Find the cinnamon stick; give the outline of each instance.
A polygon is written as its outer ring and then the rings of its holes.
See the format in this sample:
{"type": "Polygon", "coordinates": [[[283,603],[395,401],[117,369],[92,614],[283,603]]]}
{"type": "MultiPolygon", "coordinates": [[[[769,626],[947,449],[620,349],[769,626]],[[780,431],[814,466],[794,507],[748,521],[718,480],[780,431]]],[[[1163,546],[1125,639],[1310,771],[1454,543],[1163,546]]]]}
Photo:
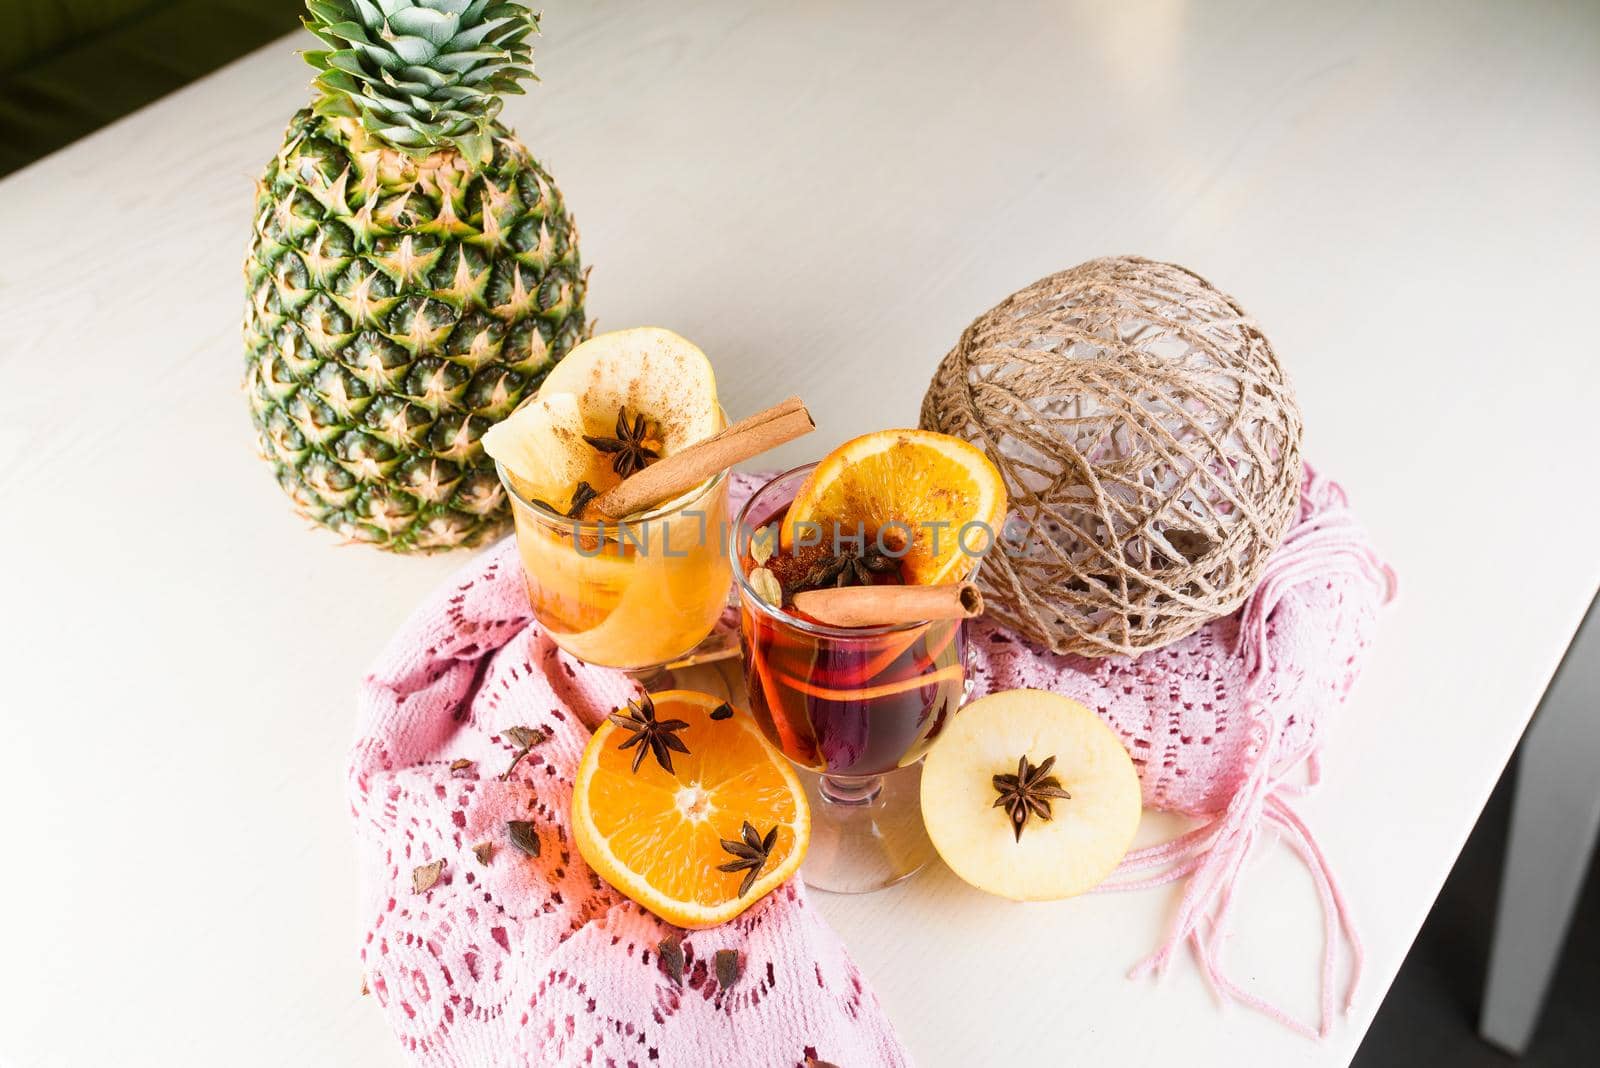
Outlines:
{"type": "Polygon", "coordinates": [[[782,416],[798,411],[807,411],[805,404],[798,395],[793,395],[780,402],[729,425],[713,437],[723,436],[748,430],[782,416]]]}
{"type": "Polygon", "coordinates": [[[983,602],[979,590],[971,581],[938,585],[877,585],[809,590],[794,594],[794,607],[827,625],[842,627],[880,626],[924,621],[973,618],[983,612],[983,602]]]}
{"type": "Polygon", "coordinates": [[[810,432],[816,425],[799,397],[793,397],[736,423],[713,436],[689,446],[642,469],[598,497],[592,504],[602,516],[622,518],[682,495],[723,470],[810,432]]]}

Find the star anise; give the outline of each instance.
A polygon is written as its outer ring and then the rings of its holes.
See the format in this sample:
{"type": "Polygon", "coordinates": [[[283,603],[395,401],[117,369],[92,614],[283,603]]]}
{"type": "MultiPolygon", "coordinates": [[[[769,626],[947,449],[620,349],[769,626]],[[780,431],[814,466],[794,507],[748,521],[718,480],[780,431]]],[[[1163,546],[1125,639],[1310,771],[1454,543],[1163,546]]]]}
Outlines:
{"type": "Polygon", "coordinates": [[[1053,755],[1034,766],[1025,755],[1020,757],[1016,774],[997,774],[992,777],[992,783],[999,796],[993,807],[1005,807],[1018,842],[1030,814],[1048,822],[1051,818],[1050,799],[1071,799],[1071,795],[1062,788],[1058,778],[1048,774],[1057,759],[1053,755]]]}
{"type": "Polygon", "coordinates": [[[843,550],[832,556],[824,558],[813,566],[800,582],[798,589],[817,589],[829,586],[842,587],[871,585],[875,576],[898,572],[898,562],[872,546],[861,551],[843,550]]]}
{"type": "Polygon", "coordinates": [[[619,751],[637,746],[633,759],[631,770],[637,773],[647,751],[653,753],[659,765],[669,773],[673,771],[670,752],[675,751],[686,754],[691,751],[675,733],[689,726],[688,722],[679,719],[657,720],[652,699],[646,694],[635,700],[629,700],[626,715],[619,708],[607,717],[619,727],[632,734],[618,746],[619,751]]]}
{"type": "Polygon", "coordinates": [[[732,872],[747,870],[738,890],[739,896],[743,896],[753,885],[762,869],[767,863],[777,838],[778,829],[775,825],[764,837],[748,822],[744,821],[741,830],[742,841],[721,840],[721,847],[738,859],[719,865],[719,871],[732,872]]]}
{"type": "Polygon", "coordinates": [[[619,408],[613,437],[585,435],[584,440],[600,452],[612,454],[612,468],[620,477],[627,478],[660,457],[659,442],[653,435],[653,430],[642,413],[635,416],[630,425],[625,408],[619,408]]]}
{"type": "Polygon", "coordinates": [[[564,515],[568,518],[581,518],[583,512],[589,503],[599,496],[599,492],[588,481],[579,481],[575,489],[569,506],[564,512],[553,505],[541,499],[533,498],[533,502],[548,511],[564,515]]]}

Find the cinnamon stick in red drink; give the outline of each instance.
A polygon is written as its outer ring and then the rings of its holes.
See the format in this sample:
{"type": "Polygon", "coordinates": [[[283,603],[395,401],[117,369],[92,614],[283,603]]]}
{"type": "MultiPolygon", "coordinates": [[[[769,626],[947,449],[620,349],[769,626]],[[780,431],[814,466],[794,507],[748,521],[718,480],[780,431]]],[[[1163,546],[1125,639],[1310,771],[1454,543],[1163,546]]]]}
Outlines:
{"type": "Polygon", "coordinates": [[[794,595],[794,607],[827,625],[841,627],[867,627],[937,620],[974,618],[983,612],[982,596],[971,581],[938,585],[878,585],[808,590],[794,595]]]}

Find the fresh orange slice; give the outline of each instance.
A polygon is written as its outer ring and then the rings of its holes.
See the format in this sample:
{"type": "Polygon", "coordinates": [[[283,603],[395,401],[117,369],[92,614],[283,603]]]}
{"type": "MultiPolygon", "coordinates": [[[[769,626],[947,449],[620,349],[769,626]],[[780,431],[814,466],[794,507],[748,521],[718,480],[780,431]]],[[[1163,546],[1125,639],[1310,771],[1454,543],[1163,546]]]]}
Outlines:
{"type": "Polygon", "coordinates": [[[831,546],[835,528],[843,539],[862,531],[871,540],[882,531],[885,544],[904,544],[901,566],[902,580],[919,585],[959,580],[974,567],[974,553],[985,552],[999,535],[1007,507],[1005,485],[999,472],[982,450],[958,438],[930,431],[903,429],[874,432],[848,441],[823,458],[802,485],[788,511],[781,537],[786,548],[807,537],[806,523],[821,527],[823,543],[831,546]]]}
{"type": "Polygon", "coordinates": [[[574,791],[572,821],[577,848],[585,860],[608,883],[667,922],[686,928],[705,928],[733,919],[791,876],[802,863],[810,838],[810,813],[801,785],[785,758],[771,747],[747,713],[739,709],[711,718],[724,702],[705,693],[677,690],[653,694],[619,710],[593,734],[580,763],[574,791]],[[637,723],[652,719],[677,744],[663,743],[664,761],[643,731],[618,723],[630,719],[637,723]],[[754,849],[765,856],[757,864],[737,867],[754,849]]]}

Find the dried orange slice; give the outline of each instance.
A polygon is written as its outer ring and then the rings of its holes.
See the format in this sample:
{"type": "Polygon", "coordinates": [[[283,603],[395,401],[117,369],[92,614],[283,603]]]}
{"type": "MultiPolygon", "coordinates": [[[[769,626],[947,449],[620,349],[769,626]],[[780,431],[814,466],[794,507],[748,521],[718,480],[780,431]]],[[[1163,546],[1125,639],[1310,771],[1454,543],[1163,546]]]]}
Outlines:
{"type": "Polygon", "coordinates": [[[810,813],[801,785],[787,761],[766,742],[746,711],[717,712],[724,702],[704,693],[680,690],[657,693],[622,708],[598,728],[585,749],[574,789],[572,821],[576,845],[583,858],[608,883],[667,922],[686,928],[704,928],[732,920],[798,870],[810,840],[810,813]]]}
{"type": "Polygon", "coordinates": [[[823,458],[800,488],[789,509],[782,533],[785,548],[815,536],[818,524],[825,545],[831,545],[835,528],[843,539],[862,531],[870,541],[882,532],[885,544],[903,546],[900,575],[908,583],[933,584],[960,579],[974,567],[974,553],[985,552],[999,535],[1007,505],[1003,478],[984,452],[962,439],[930,431],[900,429],[875,432],[850,440],[823,458]]]}

